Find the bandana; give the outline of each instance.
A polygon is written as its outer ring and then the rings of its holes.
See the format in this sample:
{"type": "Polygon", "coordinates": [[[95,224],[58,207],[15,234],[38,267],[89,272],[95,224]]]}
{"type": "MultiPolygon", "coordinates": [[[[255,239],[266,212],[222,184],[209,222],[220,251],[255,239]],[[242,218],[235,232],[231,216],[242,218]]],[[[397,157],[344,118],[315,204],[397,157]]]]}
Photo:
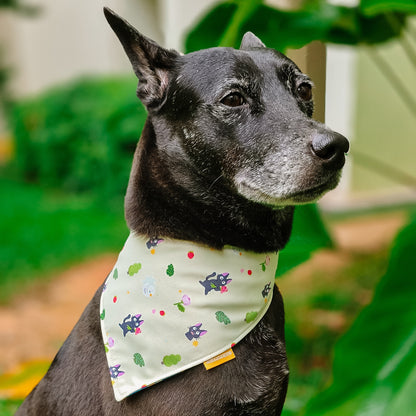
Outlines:
{"type": "Polygon", "coordinates": [[[130,234],[111,273],[106,280],[101,297],[100,313],[102,333],[115,397],[117,402],[144,388],[222,354],[244,338],[259,322],[271,304],[278,253],[261,254],[230,248],[215,250],[206,246],[179,240],[155,238],[150,240],[134,234],[130,234]]]}

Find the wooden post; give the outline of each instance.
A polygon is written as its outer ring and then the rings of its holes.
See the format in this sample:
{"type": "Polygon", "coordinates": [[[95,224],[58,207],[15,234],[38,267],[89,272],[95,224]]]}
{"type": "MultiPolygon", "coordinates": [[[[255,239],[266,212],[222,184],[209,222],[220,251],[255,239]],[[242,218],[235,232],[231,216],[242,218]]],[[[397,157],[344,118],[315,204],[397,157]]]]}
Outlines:
{"type": "Polygon", "coordinates": [[[315,85],[314,92],[314,104],[315,102],[314,118],[323,123],[325,122],[325,95],[326,73],[326,47],[322,42],[314,41],[300,49],[294,50],[289,50],[288,53],[289,58],[295,62],[303,72],[310,76],[315,85]]]}
{"type": "MultiPolygon", "coordinates": [[[[288,57],[294,61],[304,73],[308,74],[315,84],[314,95],[314,101],[315,105],[314,114],[314,118],[319,121],[325,123],[325,94],[326,72],[326,48],[324,44],[318,41],[314,41],[302,48],[294,50],[294,49],[287,51],[288,57]]],[[[282,10],[296,10],[300,8],[304,2],[304,0],[268,0],[268,3],[282,10]]]]}

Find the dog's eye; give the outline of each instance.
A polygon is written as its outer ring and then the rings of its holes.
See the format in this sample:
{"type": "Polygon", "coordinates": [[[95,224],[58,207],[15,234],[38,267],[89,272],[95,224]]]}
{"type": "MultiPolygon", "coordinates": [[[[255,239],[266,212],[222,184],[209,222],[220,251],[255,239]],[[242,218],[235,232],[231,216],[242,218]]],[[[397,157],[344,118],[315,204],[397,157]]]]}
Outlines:
{"type": "Polygon", "coordinates": [[[312,86],[309,84],[304,82],[299,85],[297,89],[297,92],[300,98],[304,101],[310,101],[312,98],[312,86]]]}
{"type": "Polygon", "coordinates": [[[237,107],[242,105],[246,102],[244,98],[241,94],[237,92],[233,92],[224,97],[221,101],[221,103],[227,106],[232,107],[237,107]]]}

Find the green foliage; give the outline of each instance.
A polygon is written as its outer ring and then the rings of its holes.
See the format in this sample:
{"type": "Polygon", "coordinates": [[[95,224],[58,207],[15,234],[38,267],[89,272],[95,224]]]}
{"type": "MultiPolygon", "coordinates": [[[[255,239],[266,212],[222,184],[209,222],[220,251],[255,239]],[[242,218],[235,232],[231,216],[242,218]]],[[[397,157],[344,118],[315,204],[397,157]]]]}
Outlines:
{"type": "Polygon", "coordinates": [[[318,209],[316,205],[296,206],[292,232],[288,245],[280,252],[277,272],[277,276],[281,276],[289,270],[307,260],[314,251],[320,248],[329,248],[334,246],[329,234],[322,220],[318,209]]]}
{"type": "Polygon", "coordinates": [[[224,1],[215,6],[198,24],[189,34],[186,41],[186,51],[192,51],[217,45],[238,47],[243,34],[247,31],[252,31],[264,41],[267,46],[283,51],[288,48],[299,48],[314,40],[319,40],[326,42],[354,45],[361,43],[371,44],[383,42],[399,35],[404,21],[404,14],[398,12],[416,12],[413,2],[402,0],[393,1],[398,7],[389,9],[380,3],[387,5],[388,1],[380,2],[373,0],[363,1],[362,7],[351,7],[337,6],[324,1],[307,2],[303,8],[295,11],[286,11],[267,6],[257,1],[247,0],[239,1],[224,1]],[[399,11],[393,14],[398,18],[399,26],[395,29],[389,23],[389,17],[386,11],[393,13],[391,9],[399,11]]]}
{"type": "Polygon", "coordinates": [[[0,416],[13,416],[22,402],[22,400],[12,400],[0,399],[0,416]]]}
{"type": "Polygon", "coordinates": [[[10,123],[16,143],[16,153],[15,168],[20,176],[30,181],[70,191],[102,190],[106,195],[121,194],[125,191],[131,165],[132,155],[137,142],[146,117],[146,111],[135,95],[136,80],[129,78],[84,79],[47,92],[36,98],[17,103],[11,112],[10,123]]]}
{"type": "Polygon", "coordinates": [[[0,0],[0,8],[4,8],[19,9],[25,6],[23,6],[21,1],[19,0],[0,0]]]}
{"type": "Polygon", "coordinates": [[[350,329],[340,340],[336,346],[333,368],[333,383],[328,389],[312,400],[306,411],[307,416],[345,415],[351,416],[358,415],[362,416],[371,415],[411,415],[414,411],[414,391],[416,387],[416,309],[411,306],[416,294],[416,283],[414,269],[414,261],[416,249],[416,215],[408,226],[398,235],[391,255],[388,269],[377,288],[372,303],[362,311],[350,329]]]}
{"type": "Polygon", "coordinates": [[[360,5],[361,9],[365,14],[369,15],[373,15],[385,12],[389,12],[394,11],[406,13],[411,14],[416,14],[416,2],[413,0],[361,0],[360,5]]]}
{"type": "Polygon", "coordinates": [[[122,200],[118,196],[114,205],[112,200],[98,202],[89,195],[79,196],[60,193],[0,178],[0,192],[2,199],[0,206],[0,241],[0,262],[1,266],[0,283],[0,301],[4,301],[12,291],[18,291],[23,283],[37,277],[49,277],[52,270],[64,268],[71,262],[109,251],[119,251],[128,233],[123,216],[122,200]]]}

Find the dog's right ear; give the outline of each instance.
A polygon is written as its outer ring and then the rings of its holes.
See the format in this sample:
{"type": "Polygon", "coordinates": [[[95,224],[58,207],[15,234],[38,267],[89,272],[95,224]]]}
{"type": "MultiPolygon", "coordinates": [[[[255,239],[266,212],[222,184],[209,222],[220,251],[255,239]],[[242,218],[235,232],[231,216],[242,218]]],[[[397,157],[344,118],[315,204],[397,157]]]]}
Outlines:
{"type": "Polygon", "coordinates": [[[266,47],[264,43],[255,35],[251,32],[246,32],[243,37],[242,40],[240,47],[241,50],[247,50],[253,48],[264,48],[266,47]]]}
{"type": "Polygon", "coordinates": [[[139,80],[137,95],[144,105],[150,109],[159,107],[162,103],[168,83],[168,77],[169,71],[173,66],[176,59],[179,55],[176,51],[164,49],[155,42],[139,33],[135,28],[107,7],[104,10],[105,17],[119,39],[132,65],[134,71],[139,80]]]}

